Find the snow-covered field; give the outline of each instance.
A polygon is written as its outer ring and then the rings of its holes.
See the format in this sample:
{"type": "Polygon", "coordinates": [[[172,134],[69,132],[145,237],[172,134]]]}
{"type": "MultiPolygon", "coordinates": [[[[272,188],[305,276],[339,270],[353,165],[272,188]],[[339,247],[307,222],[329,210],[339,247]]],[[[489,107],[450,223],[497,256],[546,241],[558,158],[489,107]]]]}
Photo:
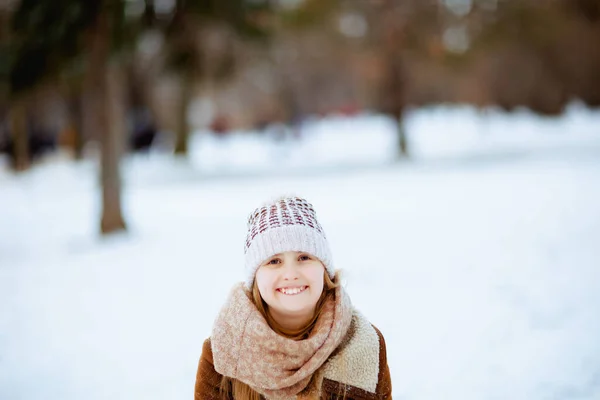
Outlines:
{"type": "Polygon", "coordinates": [[[241,278],[246,215],[260,202],[281,193],[299,193],[312,201],[330,240],[337,268],[345,270],[346,287],[355,303],[386,336],[395,398],[410,400],[448,399],[453,400],[600,400],[600,114],[573,105],[565,117],[547,120],[522,112],[508,116],[492,110],[483,116],[470,109],[441,107],[415,111],[407,121],[413,161],[394,163],[394,134],[390,121],[376,116],[308,122],[301,139],[273,140],[247,133],[220,139],[202,133],[195,136],[189,164],[161,154],[126,159],[124,166],[126,185],[124,198],[129,234],[98,239],[98,198],[96,170],[91,162],[54,161],[17,177],[0,169],[0,400],[33,400],[192,399],[197,360],[215,316],[231,285],[241,278]]]}

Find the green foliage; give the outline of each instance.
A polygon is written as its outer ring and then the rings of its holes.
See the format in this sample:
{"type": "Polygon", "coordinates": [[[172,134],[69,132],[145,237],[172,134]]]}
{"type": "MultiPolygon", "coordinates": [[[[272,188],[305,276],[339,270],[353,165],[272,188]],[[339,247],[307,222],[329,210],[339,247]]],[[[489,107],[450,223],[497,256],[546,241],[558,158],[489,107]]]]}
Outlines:
{"type": "Polygon", "coordinates": [[[270,10],[270,6],[268,1],[260,2],[256,2],[244,0],[176,0],[175,11],[174,15],[166,30],[167,37],[176,34],[181,28],[181,16],[191,17],[197,23],[201,23],[207,21],[224,23],[232,28],[243,37],[256,38],[264,37],[269,32],[264,22],[270,10]]]}
{"type": "MultiPolygon", "coordinates": [[[[262,40],[268,37],[270,32],[269,18],[271,14],[269,1],[260,2],[244,0],[176,0],[174,14],[165,29],[165,35],[168,43],[167,68],[176,71],[188,73],[193,72],[195,76],[206,77],[206,73],[204,69],[206,58],[211,56],[206,49],[198,48],[198,43],[195,39],[195,27],[225,25],[243,39],[256,40],[262,40]]],[[[219,80],[227,79],[233,72],[235,68],[235,56],[232,49],[228,49],[225,55],[220,55],[219,59],[210,61],[219,63],[210,77],[219,80]]]]}
{"type": "MultiPolygon", "coordinates": [[[[0,44],[0,79],[10,93],[15,94],[34,87],[45,80],[60,76],[74,76],[81,72],[82,60],[85,53],[85,37],[101,12],[108,13],[111,29],[111,49],[129,55],[134,48],[139,31],[151,26],[156,26],[156,16],[151,1],[145,1],[146,9],[139,19],[127,20],[125,10],[127,0],[22,0],[10,18],[9,42],[0,44]]],[[[234,29],[241,37],[254,39],[268,37],[269,1],[260,2],[243,0],[176,0],[175,12],[165,30],[171,49],[168,63],[175,68],[198,67],[199,63],[194,59],[196,51],[190,39],[190,31],[184,21],[194,24],[202,24],[206,22],[220,22],[234,29]]],[[[233,64],[230,59],[219,72],[231,70],[233,64]]]]}
{"type": "Polygon", "coordinates": [[[65,75],[72,76],[82,72],[81,58],[85,55],[86,35],[93,26],[101,11],[108,14],[111,30],[111,50],[130,51],[135,44],[135,39],[140,26],[125,19],[125,0],[22,0],[12,16],[9,37],[9,43],[2,53],[5,62],[0,64],[0,72],[9,84],[10,93],[15,94],[34,87],[45,80],[65,75]]]}
{"type": "Polygon", "coordinates": [[[101,2],[97,0],[22,0],[12,17],[11,22],[10,42],[8,46],[8,79],[11,93],[18,93],[36,85],[49,76],[55,75],[72,59],[78,55],[82,46],[82,32],[91,25],[101,6],[101,2]]]}
{"type": "Polygon", "coordinates": [[[109,15],[111,34],[111,46],[113,51],[122,52],[126,53],[132,51],[135,46],[137,35],[140,29],[137,22],[129,21],[125,18],[125,1],[121,0],[105,0],[106,6],[106,10],[109,15]]]}
{"type": "Polygon", "coordinates": [[[281,10],[280,12],[283,23],[288,27],[300,29],[309,27],[324,21],[329,16],[339,7],[339,2],[331,0],[305,0],[297,8],[288,10],[281,10]]]}
{"type": "Polygon", "coordinates": [[[270,5],[268,1],[261,2],[257,2],[245,0],[189,0],[185,2],[187,11],[201,18],[225,23],[231,27],[242,36],[246,37],[255,38],[264,37],[267,33],[267,28],[263,23],[270,10],[270,5]]]}

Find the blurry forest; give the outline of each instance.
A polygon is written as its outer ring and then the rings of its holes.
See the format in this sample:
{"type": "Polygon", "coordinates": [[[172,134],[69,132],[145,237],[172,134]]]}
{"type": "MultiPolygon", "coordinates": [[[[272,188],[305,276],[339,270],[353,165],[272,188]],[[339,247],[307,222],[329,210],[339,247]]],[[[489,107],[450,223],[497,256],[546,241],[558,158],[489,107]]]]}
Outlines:
{"type": "Polygon", "coordinates": [[[158,148],[186,158],[190,133],[204,128],[223,136],[233,130],[262,130],[285,125],[293,127],[309,116],[335,114],[353,115],[365,110],[386,114],[398,122],[398,155],[405,158],[409,152],[401,121],[407,108],[439,103],[467,103],[482,109],[495,105],[509,112],[523,106],[542,115],[559,115],[570,101],[578,100],[591,107],[600,107],[600,0],[113,0],[0,0],[0,149],[15,172],[27,170],[44,154],[59,150],[67,152],[74,160],[98,156],[102,181],[102,233],[126,229],[120,203],[119,160],[125,152],[158,148]]]}

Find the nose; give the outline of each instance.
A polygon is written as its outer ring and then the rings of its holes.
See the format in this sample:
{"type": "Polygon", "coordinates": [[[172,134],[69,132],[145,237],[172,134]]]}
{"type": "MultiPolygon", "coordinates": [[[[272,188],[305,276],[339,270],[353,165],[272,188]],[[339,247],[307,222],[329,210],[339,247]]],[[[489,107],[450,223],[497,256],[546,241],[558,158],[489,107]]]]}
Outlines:
{"type": "Polygon", "coordinates": [[[288,281],[297,280],[298,278],[298,274],[296,262],[292,260],[286,260],[284,263],[282,271],[283,275],[283,279],[288,281]]]}

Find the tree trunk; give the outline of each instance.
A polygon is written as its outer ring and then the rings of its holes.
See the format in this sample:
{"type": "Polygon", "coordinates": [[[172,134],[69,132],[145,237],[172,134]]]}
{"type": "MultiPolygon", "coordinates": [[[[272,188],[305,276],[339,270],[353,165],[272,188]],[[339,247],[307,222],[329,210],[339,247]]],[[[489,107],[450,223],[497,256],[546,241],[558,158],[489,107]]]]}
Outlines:
{"type": "Polygon", "coordinates": [[[385,65],[383,88],[383,111],[397,122],[397,157],[401,159],[409,157],[409,146],[404,124],[404,113],[406,106],[407,72],[404,62],[404,55],[403,50],[405,39],[405,28],[406,18],[400,7],[398,2],[388,1],[383,3],[377,14],[378,19],[376,23],[380,48],[385,65]]]}
{"type": "Polygon", "coordinates": [[[389,69],[390,76],[389,87],[392,104],[393,115],[395,116],[398,127],[398,158],[408,158],[408,146],[406,133],[405,131],[403,118],[405,106],[405,92],[406,88],[405,81],[405,69],[400,55],[391,55],[389,63],[390,71],[389,69]]]}
{"type": "Polygon", "coordinates": [[[24,171],[30,166],[29,141],[27,127],[27,117],[26,100],[24,96],[20,96],[14,99],[10,106],[10,130],[12,137],[12,165],[15,171],[24,171]]]}
{"type": "Polygon", "coordinates": [[[86,110],[87,128],[95,130],[93,137],[99,139],[101,151],[100,169],[101,173],[102,198],[101,233],[106,234],[123,230],[126,228],[121,209],[121,185],[119,165],[123,148],[124,134],[124,102],[122,85],[119,81],[121,77],[117,65],[109,65],[110,45],[110,34],[108,17],[104,13],[99,16],[92,34],[91,40],[88,76],[85,83],[89,85],[86,97],[85,106],[94,108],[86,110]]]}
{"type": "Polygon", "coordinates": [[[101,132],[99,127],[100,121],[98,111],[99,104],[98,99],[97,79],[99,79],[97,66],[92,65],[92,55],[90,51],[89,56],[88,64],[82,84],[81,109],[81,132],[80,136],[86,137],[89,140],[95,142],[99,140],[101,132]]]}
{"type": "Polygon", "coordinates": [[[105,234],[126,229],[121,207],[121,187],[120,162],[124,147],[124,141],[126,132],[125,125],[125,108],[122,73],[118,64],[108,66],[107,77],[106,115],[109,119],[105,122],[107,129],[101,137],[101,158],[103,210],[101,224],[101,232],[105,234]]]}
{"type": "Polygon", "coordinates": [[[399,113],[397,120],[398,138],[398,152],[400,158],[408,158],[409,154],[408,148],[408,144],[405,126],[404,127],[403,113],[399,113]]]}
{"type": "Polygon", "coordinates": [[[180,96],[178,104],[176,126],[176,140],[174,152],[177,155],[187,156],[188,152],[189,133],[188,112],[192,96],[194,80],[192,78],[192,73],[189,71],[183,71],[180,75],[180,80],[181,84],[180,91],[180,96]]]}
{"type": "Polygon", "coordinates": [[[83,94],[70,93],[68,99],[69,127],[68,145],[72,147],[74,160],[83,160],[83,155],[84,140],[83,131],[83,111],[85,107],[83,96],[83,94]]]}
{"type": "Polygon", "coordinates": [[[85,144],[84,133],[82,126],[82,106],[83,100],[80,94],[74,101],[73,108],[73,118],[74,140],[74,158],[77,160],[83,160],[83,149],[85,144]]]}

